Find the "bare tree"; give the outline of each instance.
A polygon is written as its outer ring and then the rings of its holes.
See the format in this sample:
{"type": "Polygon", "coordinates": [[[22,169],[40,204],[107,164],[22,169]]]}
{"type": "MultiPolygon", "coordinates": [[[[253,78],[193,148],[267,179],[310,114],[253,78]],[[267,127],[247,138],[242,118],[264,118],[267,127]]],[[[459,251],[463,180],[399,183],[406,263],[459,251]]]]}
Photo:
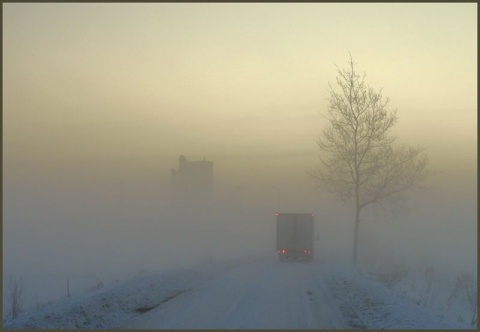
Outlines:
{"type": "Polygon", "coordinates": [[[15,277],[10,277],[8,283],[8,293],[7,298],[9,305],[10,312],[11,318],[16,318],[21,311],[22,311],[24,299],[24,293],[23,295],[25,284],[22,277],[17,276],[15,277]]]}
{"type": "Polygon", "coordinates": [[[320,164],[308,173],[317,183],[320,189],[336,194],[341,200],[348,201],[353,199],[355,203],[353,261],[356,265],[358,253],[358,236],[360,217],[363,208],[370,205],[378,205],[385,209],[398,205],[403,192],[419,184],[430,174],[427,169],[428,161],[426,154],[418,148],[397,145],[391,131],[397,120],[396,111],[387,111],[388,98],[384,99],[381,90],[377,92],[365,84],[365,74],[361,77],[355,70],[355,63],[350,55],[349,67],[345,69],[336,68],[338,74],[336,81],[339,88],[338,92],[329,85],[328,113],[325,117],[329,124],[318,139],[317,144],[320,151],[320,164]]]}

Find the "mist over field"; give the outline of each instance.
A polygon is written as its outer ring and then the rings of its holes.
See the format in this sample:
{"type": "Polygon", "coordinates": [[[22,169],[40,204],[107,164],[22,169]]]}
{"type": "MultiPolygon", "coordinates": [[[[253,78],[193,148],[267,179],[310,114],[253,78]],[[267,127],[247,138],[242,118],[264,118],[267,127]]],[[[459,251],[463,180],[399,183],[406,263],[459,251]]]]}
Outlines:
{"type": "MultiPolygon", "coordinates": [[[[304,158],[292,158],[299,164],[288,166],[284,158],[271,158],[272,167],[264,170],[254,161],[248,161],[254,171],[225,169],[238,174],[233,179],[215,177],[215,203],[207,209],[172,205],[169,187],[169,166],[146,156],[143,166],[137,165],[121,173],[121,163],[110,172],[78,171],[73,177],[67,169],[61,169],[52,176],[47,172],[34,171],[31,166],[23,170],[11,170],[12,178],[3,180],[6,193],[4,201],[4,232],[10,236],[4,238],[4,264],[17,273],[31,270],[41,274],[56,271],[63,274],[112,269],[117,273],[127,270],[180,266],[201,260],[264,253],[274,250],[275,212],[313,212],[316,217],[316,232],[320,235],[319,256],[325,259],[339,258],[350,259],[353,207],[336,201],[325,194],[315,194],[302,168],[310,166],[304,158]],[[280,174],[282,170],[286,173],[299,173],[286,178],[280,174]]],[[[360,252],[372,249],[408,257],[441,260],[450,259],[442,264],[467,268],[475,261],[476,221],[476,197],[475,182],[464,178],[469,174],[475,180],[476,169],[466,169],[458,176],[440,174],[430,180],[424,191],[412,193],[408,198],[408,211],[383,221],[381,213],[368,213],[362,223],[360,252]]],[[[219,159],[214,164],[215,175],[234,161],[219,159]]],[[[176,158],[171,158],[171,165],[175,166],[176,158]]]]}
{"type": "Polygon", "coordinates": [[[146,271],[174,268],[235,257],[268,255],[275,252],[275,212],[302,212],[315,214],[316,260],[350,262],[353,238],[354,207],[316,189],[306,172],[319,162],[316,141],[324,126],[329,83],[335,83],[336,67],[346,65],[349,51],[367,76],[366,81],[392,99],[388,109],[397,109],[399,121],[393,132],[403,142],[424,148],[436,173],[424,183],[424,189],[406,192],[406,211],[390,216],[379,210],[367,210],[360,224],[359,263],[394,259],[411,265],[434,266],[451,272],[477,270],[477,75],[476,12],[470,4],[379,5],[373,14],[368,5],[310,4],[6,4],[3,8],[4,33],[3,42],[3,279],[16,274],[33,279],[47,277],[101,277],[108,281],[146,271]],[[205,160],[213,162],[214,200],[208,205],[176,202],[172,196],[171,169],[177,169],[180,154],[190,161],[205,160]],[[352,26],[337,27],[339,18],[352,26]]]}

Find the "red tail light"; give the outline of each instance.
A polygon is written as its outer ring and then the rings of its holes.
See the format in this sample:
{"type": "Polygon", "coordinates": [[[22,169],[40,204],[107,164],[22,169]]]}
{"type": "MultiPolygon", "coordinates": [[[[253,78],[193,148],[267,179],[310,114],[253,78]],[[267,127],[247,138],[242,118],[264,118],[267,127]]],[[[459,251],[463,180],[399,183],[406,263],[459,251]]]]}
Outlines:
{"type": "Polygon", "coordinates": [[[286,250],[284,249],[280,250],[278,252],[283,255],[286,254],[286,250]]]}

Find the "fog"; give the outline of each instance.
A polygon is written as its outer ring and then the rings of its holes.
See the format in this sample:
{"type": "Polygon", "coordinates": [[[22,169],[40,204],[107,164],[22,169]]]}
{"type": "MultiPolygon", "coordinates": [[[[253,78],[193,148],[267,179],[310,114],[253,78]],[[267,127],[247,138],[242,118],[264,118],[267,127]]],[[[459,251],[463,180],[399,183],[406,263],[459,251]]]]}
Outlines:
{"type": "MultiPolygon", "coordinates": [[[[322,259],[350,260],[353,235],[353,205],[338,202],[327,194],[317,193],[304,171],[316,162],[315,157],[218,158],[214,160],[214,203],[204,207],[200,204],[179,205],[172,201],[169,170],[177,165],[177,158],[173,157],[163,160],[159,157],[137,157],[135,164],[128,162],[97,164],[95,168],[80,169],[74,165],[28,165],[11,170],[6,162],[3,169],[9,176],[4,176],[4,260],[5,272],[16,274],[28,273],[43,274],[116,274],[120,276],[135,271],[187,266],[196,263],[232,257],[268,254],[275,251],[275,212],[313,212],[316,217],[316,232],[320,237],[317,256],[322,259]]],[[[361,225],[360,253],[379,252],[412,259],[424,259],[459,269],[472,268],[476,261],[476,168],[467,166],[451,170],[447,169],[431,178],[423,190],[414,191],[406,196],[408,209],[399,215],[387,216],[379,212],[367,211],[361,225]]]]}
{"type": "Polygon", "coordinates": [[[390,109],[397,109],[399,121],[394,130],[400,141],[425,148],[436,174],[428,179],[423,189],[406,193],[407,209],[400,214],[386,215],[380,211],[366,210],[360,226],[359,261],[396,258],[414,264],[429,264],[452,270],[477,270],[477,21],[475,4],[381,4],[346,5],[338,4],[198,4],[91,4],[4,4],[3,147],[3,275],[36,276],[106,276],[119,279],[134,273],[187,266],[235,257],[275,254],[275,212],[314,212],[318,237],[315,256],[320,260],[350,261],[353,241],[354,205],[337,201],[334,197],[317,191],[305,172],[319,162],[315,141],[325,124],[328,82],[335,82],[336,67],[346,65],[349,50],[367,76],[367,82],[391,98],[390,109]],[[210,204],[176,202],[172,196],[170,169],[177,168],[180,154],[192,161],[207,159],[213,163],[214,197],[210,204]],[[339,20],[349,24],[338,27],[339,20]]]}

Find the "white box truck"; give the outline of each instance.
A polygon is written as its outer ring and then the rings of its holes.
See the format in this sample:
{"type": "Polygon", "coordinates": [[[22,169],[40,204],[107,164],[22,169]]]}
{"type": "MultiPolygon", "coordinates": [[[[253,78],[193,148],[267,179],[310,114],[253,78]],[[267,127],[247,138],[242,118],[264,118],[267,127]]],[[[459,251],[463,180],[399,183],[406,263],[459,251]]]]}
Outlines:
{"type": "Polygon", "coordinates": [[[313,258],[314,244],[314,215],[310,213],[276,213],[276,230],[277,234],[276,247],[281,261],[289,259],[304,259],[310,262],[313,258]]]}

